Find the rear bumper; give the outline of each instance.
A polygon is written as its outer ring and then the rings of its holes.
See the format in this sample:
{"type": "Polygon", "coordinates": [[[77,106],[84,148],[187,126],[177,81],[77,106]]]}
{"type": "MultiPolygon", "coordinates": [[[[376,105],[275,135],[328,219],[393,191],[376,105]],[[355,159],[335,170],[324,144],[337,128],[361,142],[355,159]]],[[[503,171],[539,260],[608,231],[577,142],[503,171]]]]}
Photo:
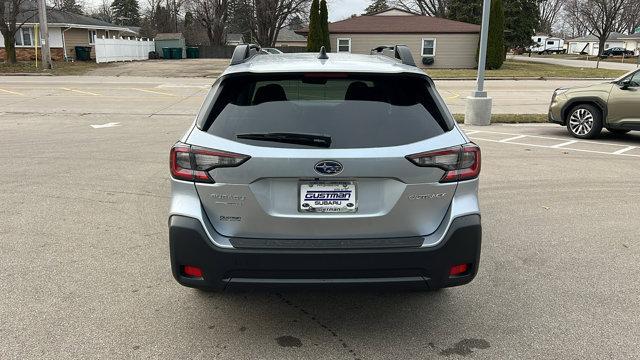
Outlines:
{"type": "Polygon", "coordinates": [[[169,221],[169,232],[171,263],[174,277],[182,285],[200,288],[224,289],[230,286],[248,285],[252,286],[261,285],[273,286],[278,285],[328,285],[332,286],[372,284],[383,285],[402,285],[435,288],[463,285],[470,282],[477,274],[481,244],[481,224],[479,215],[468,215],[454,219],[442,241],[435,247],[415,247],[360,249],[231,249],[218,247],[212,244],[198,219],[173,214],[169,221]],[[187,277],[181,272],[185,265],[201,267],[203,274],[202,278],[187,277]],[[452,265],[469,264],[469,271],[459,276],[448,276],[452,265]]]}

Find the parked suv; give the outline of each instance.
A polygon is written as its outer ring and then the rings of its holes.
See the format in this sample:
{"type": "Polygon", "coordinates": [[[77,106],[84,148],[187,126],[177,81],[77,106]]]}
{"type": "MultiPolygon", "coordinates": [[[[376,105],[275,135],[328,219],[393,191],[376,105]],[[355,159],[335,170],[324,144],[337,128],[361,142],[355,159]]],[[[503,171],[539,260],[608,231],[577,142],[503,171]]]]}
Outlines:
{"type": "Polygon", "coordinates": [[[623,134],[633,130],[640,130],[640,70],[635,70],[613,81],[586,86],[556,89],[552,97],[549,112],[549,121],[565,126],[574,137],[585,139],[598,137],[603,127],[616,134],[623,134]]]}
{"type": "Polygon", "coordinates": [[[228,68],[213,85],[193,125],[171,150],[170,161],[172,191],[169,219],[169,238],[173,276],[182,285],[215,291],[238,285],[313,285],[396,284],[434,289],[470,283],[478,269],[481,239],[481,221],[477,194],[481,150],[458,128],[429,76],[415,66],[407,47],[394,48],[398,60],[383,55],[307,54],[260,55],[258,46],[239,45],[228,68]]]}

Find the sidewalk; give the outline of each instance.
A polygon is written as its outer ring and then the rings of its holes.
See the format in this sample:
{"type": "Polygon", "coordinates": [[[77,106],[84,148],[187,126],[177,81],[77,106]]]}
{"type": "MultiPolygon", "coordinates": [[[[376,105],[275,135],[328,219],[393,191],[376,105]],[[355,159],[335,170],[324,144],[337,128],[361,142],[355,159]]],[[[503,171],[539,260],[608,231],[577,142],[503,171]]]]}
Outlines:
{"type": "MultiPolygon", "coordinates": [[[[596,61],[579,60],[563,59],[553,58],[531,57],[519,55],[508,55],[508,58],[519,61],[524,61],[567,66],[585,68],[596,68],[596,61]]],[[[638,68],[637,63],[632,63],[626,64],[601,61],[599,66],[603,69],[620,70],[630,71],[638,68]]],[[[636,62],[638,59],[630,59],[630,61],[636,62]]]]}

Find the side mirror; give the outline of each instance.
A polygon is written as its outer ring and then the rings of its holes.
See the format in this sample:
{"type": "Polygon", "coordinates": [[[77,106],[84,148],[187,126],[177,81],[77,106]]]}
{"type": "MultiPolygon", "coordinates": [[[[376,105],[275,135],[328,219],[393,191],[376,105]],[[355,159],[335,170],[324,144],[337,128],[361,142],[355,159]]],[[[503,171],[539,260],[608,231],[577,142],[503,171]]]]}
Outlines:
{"type": "Polygon", "coordinates": [[[623,80],[620,84],[621,89],[623,90],[627,90],[631,85],[631,80],[626,79],[628,80],[623,80]]]}

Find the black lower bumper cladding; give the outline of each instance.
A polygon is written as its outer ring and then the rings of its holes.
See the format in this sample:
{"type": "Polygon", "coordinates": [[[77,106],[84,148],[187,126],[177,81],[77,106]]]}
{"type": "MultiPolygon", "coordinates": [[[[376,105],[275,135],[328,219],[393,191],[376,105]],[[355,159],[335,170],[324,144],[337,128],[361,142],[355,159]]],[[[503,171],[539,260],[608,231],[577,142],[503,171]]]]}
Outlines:
{"type": "Polygon", "coordinates": [[[423,248],[416,246],[361,249],[333,249],[327,248],[315,249],[256,248],[228,249],[215,246],[208,238],[199,220],[181,216],[171,216],[169,223],[169,231],[171,262],[174,277],[182,285],[204,289],[221,290],[231,286],[302,286],[309,285],[318,286],[395,285],[425,287],[433,289],[468,284],[475,276],[478,269],[481,244],[481,224],[479,215],[469,215],[457,218],[453,221],[443,241],[434,247],[423,248]],[[183,272],[184,266],[194,266],[202,269],[202,276],[197,278],[186,276],[183,272]],[[452,276],[448,273],[453,265],[468,264],[468,270],[460,275],[452,276]]]}

